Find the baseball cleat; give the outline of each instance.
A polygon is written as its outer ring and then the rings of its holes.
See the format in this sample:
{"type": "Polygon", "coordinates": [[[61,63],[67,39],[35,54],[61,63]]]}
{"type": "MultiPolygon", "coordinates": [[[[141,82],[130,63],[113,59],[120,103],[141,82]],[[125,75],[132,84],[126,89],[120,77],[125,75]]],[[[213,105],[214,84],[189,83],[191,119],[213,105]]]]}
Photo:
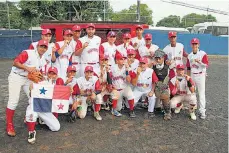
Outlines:
{"type": "Polygon", "coordinates": [[[171,120],[171,113],[165,113],[164,116],[164,120],[171,120]]]}
{"type": "Polygon", "coordinates": [[[34,144],[36,140],[36,131],[34,130],[33,132],[29,132],[28,141],[30,144],[34,144]]]}
{"type": "Polygon", "coordinates": [[[136,116],[135,112],[132,110],[132,112],[131,110],[129,114],[131,118],[135,118],[136,116]]]}
{"type": "Polygon", "coordinates": [[[195,113],[196,112],[192,112],[191,114],[190,112],[190,116],[192,120],[196,120],[197,119],[195,113]]]}
{"type": "Polygon", "coordinates": [[[202,119],[206,119],[206,114],[204,113],[200,113],[200,118],[202,119]]]}
{"type": "Polygon", "coordinates": [[[178,107],[176,107],[174,113],[178,114],[179,113],[180,113],[181,108],[182,110],[183,104],[182,104],[178,107]]]}
{"type": "Polygon", "coordinates": [[[155,116],[154,112],[148,112],[148,118],[154,118],[155,116]]]}
{"type": "Polygon", "coordinates": [[[95,116],[96,120],[101,121],[102,119],[102,118],[99,113],[100,112],[94,112],[94,118],[95,116]]]}
{"type": "Polygon", "coordinates": [[[119,117],[123,115],[116,110],[112,109],[112,112],[111,110],[112,115],[119,117]]]}

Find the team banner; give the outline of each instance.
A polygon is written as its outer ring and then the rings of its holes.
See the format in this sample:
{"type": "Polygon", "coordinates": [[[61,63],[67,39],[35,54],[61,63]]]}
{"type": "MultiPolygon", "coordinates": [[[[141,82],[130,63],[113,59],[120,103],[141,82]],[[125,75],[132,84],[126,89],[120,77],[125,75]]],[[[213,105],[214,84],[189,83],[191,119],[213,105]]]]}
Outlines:
{"type": "Polygon", "coordinates": [[[50,112],[63,113],[67,113],[69,108],[69,98],[71,94],[70,88],[68,86],[56,85],[47,85],[37,84],[33,84],[33,88],[31,92],[31,101],[32,107],[35,112],[50,112]]]}

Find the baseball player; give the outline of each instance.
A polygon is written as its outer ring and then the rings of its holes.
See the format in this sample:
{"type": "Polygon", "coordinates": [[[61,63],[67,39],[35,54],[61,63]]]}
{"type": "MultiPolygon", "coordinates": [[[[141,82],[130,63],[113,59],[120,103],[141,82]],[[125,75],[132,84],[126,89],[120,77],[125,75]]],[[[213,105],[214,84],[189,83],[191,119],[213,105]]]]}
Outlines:
{"type": "Polygon", "coordinates": [[[165,112],[164,116],[164,120],[170,120],[171,118],[170,100],[169,79],[170,81],[169,74],[169,66],[165,64],[165,62],[164,58],[165,54],[162,50],[158,49],[159,50],[156,50],[154,55],[156,63],[157,64],[153,66],[153,69],[156,74],[158,78],[158,82],[156,84],[155,89],[155,93],[156,97],[160,99],[162,102],[163,107],[165,112]]]}
{"type": "Polygon", "coordinates": [[[133,49],[127,49],[127,62],[132,72],[135,73],[137,72],[137,69],[139,65],[139,60],[138,60],[134,57],[136,57],[136,51],[133,49]]]}
{"type": "Polygon", "coordinates": [[[116,38],[116,33],[114,31],[110,31],[109,33],[108,31],[107,38],[108,41],[101,44],[101,49],[105,51],[103,51],[104,53],[105,54],[109,56],[108,61],[109,66],[113,65],[115,64],[115,60],[114,60],[117,47],[115,44],[116,38]]]}
{"type": "Polygon", "coordinates": [[[48,47],[48,41],[40,40],[38,43],[37,49],[33,50],[25,50],[22,52],[14,59],[13,66],[8,78],[9,86],[8,84],[9,90],[9,98],[6,110],[6,130],[8,135],[10,136],[14,136],[16,135],[14,127],[13,122],[14,113],[19,101],[21,87],[23,87],[24,91],[29,98],[29,85],[31,81],[27,78],[28,73],[31,72],[39,71],[45,62],[41,60],[43,60],[42,55],[47,51],[48,47]]]}
{"type": "Polygon", "coordinates": [[[81,57],[81,76],[85,75],[84,74],[85,67],[90,65],[91,66],[93,67],[94,72],[98,75],[100,70],[99,65],[99,56],[100,54],[104,54],[101,49],[101,38],[95,35],[94,36],[95,30],[95,26],[93,23],[89,23],[86,27],[86,29],[87,35],[79,39],[78,43],[77,44],[76,51],[75,55],[80,55],[81,57]]]}
{"type": "Polygon", "coordinates": [[[75,52],[73,52],[73,53],[69,60],[69,65],[72,65],[76,67],[77,72],[75,77],[78,78],[80,77],[80,67],[81,69],[80,60],[80,55],[76,55],[76,49],[77,49],[76,47],[80,37],[81,33],[81,27],[77,25],[75,25],[72,27],[73,35],[73,40],[69,43],[72,43],[73,46],[75,46],[75,52]]]}
{"type": "Polygon", "coordinates": [[[192,51],[188,56],[187,65],[187,69],[188,75],[190,75],[194,82],[198,90],[200,104],[199,102],[199,110],[201,120],[206,118],[206,108],[205,89],[206,71],[206,70],[208,66],[208,58],[207,54],[203,51],[199,49],[199,45],[200,43],[198,39],[196,38],[191,39],[192,51]]]}
{"type": "MultiPolygon", "coordinates": [[[[53,113],[49,112],[34,112],[32,106],[30,102],[32,100],[29,100],[29,104],[26,111],[26,122],[29,134],[28,138],[28,142],[31,144],[34,144],[36,140],[36,132],[35,128],[36,122],[38,117],[48,126],[51,131],[59,131],[60,127],[60,124],[57,118],[53,113]]],[[[48,71],[47,78],[47,79],[40,82],[38,83],[41,84],[50,84],[63,85],[64,83],[62,79],[61,78],[57,78],[58,71],[57,68],[53,67],[50,67],[48,71]]],[[[31,83],[30,90],[32,90],[32,85],[31,83]]]]}
{"type": "Polygon", "coordinates": [[[132,91],[128,83],[131,83],[131,78],[130,73],[129,75],[131,69],[130,68],[127,63],[125,64],[124,65],[125,56],[124,56],[117,51],[116,54],[115,59],[116,57],[116,62],[117,64],[111,66],[111,71],[110,73],[112,80],[113,87],[117,90],[119,94],[118,93],[119,97],[118,100],[114,99],[112,99],[112,109],[111,113],[116,116],[121,116],[123,115],[119,112],[122,108],[122,103],[123,97],[127,98],[130,109],[130,114],[129,112],[130,117],[136,117],[135,113],[134,112],[134,96],[132,91]]]}
{"type": "Polygon", "coordinates": [[[193,80],[189,76],[185,74],[185,66],[182,64],[180,64],[176,66],[176,70],[177,76],[170,80],[170,88],[172,87],[171,91],[173,92],[170,94],[174,95],[170,102],[171,108],[175,108],[175,113],[180,113],[180,111],[183,106],[183,102],[188,102],[189,104],[189,110],[190,116],[192,120],[196,120],[196,117],[195,112],[197,100],[196,99],[195,88],[193,80]]]}
{"type": "MultiPolygon", "coordinates": [[[[55,45],[54,43],[50,43],[50,42],[52,38],[52,33],[50,29],[43,29],[42,31],[41,40],[44,40],[49,42],[48,47],[48,49],[42,57],[43,58],[45,59],[46,64],[42,67],[42,71],[43,75],[46,75],[49,68],[52,65],[51,60],[55,58],[55,54],[54,53],[56,50],[55,45]]],[[[36,42],[34,42],[30,44],[29,49],[30,50],[38,49],[37,48],[38,41],[36,42]]]]}
{"type": "Polygon", "coordinates": [[[88,104],[93,104],[94,112],[94,116],[98,121],[102,120],[102,118],[99,113],[101,104],[102,104],[101,88],[99,80],[97,76],[94,76],[94,71],[92,66],[86,66],[85,69],[85,76],[83,76],[77,79],[77,84],[74,86],[73,91],[73,95],[77,95],[77,99],[74,103],[72,107],[72,109],[77,111],[78,116],[82,119],[85,118],[87,111],[88,104]]]}
{"type": "Polygon", "coordinates": [[[151,67],[156,64],[154,60],[154,54],[157,49],[159,49],[159,47],[157,45],[153,44],[152,43],[152,35],[148,33],[147,34],[146,33],[144,37],[145,41],[145,45],[142,45],[142,46],[138,48],[138,51],[140,55],[140,57],[147,57],[148,59],[148,67],[151,67]]]}
{"type": "Polygon", "coordinates": [[[73,34],[71,30],[65,30],[64,33],[64,37],[63,35],[64,41],[62,41],[56,42],[55,47],[56,45],[56,50],[55,55],[56,59],[51,61],[55,64],[52,64],[57,68],[59,73],[57,74],[63,79],[67,78],[66,77],[67,67],[68,69],[69,64],[69,60],[72,54],[75,50],[75,45],[72,43],[71,43],[73,36],[73,34]]]}
{"type": "Polygon", "coordinates": [[[130,42],[131,44],[131,35],[129,33],[125,33],[123,36],[123,43],[117,46],[117,49],[119,52],[120,53],[126,57],[127,57],[127,49],[134,49],[133,46],[131,46],[130,42]]]}
{"type": "Polygon", "coordinates": [[[154,111],[155,101],[156,97],[154,93],[155,84],[158,80],[158,79],[153,69],[149,68],[148,69],[147,63],[148,65],[148,59],[147,57],[143,57],[138,61],[140,62],[139,66],[137,70],[136,76],[133,80],[132,78],[132,83],[135,87],[136,86],[133,91],[134,97],[134,99],[135,107],[141,97],[143,96],[147,96],[149,105],[148,106],[148,117],[152,118],[153,116],[154,118],[154,111]]]}
{"type": "Polygon", "coordinates": [[[176,73],[175,75],[176,69],[176,65],[180,64],[184,64],[183,61],[183,57],[187,58],[188,55],[184,49],[184,45],[176,41],[177,39],[177,33],[172,31],[168,33],[168,37],[169,37],[170,44],[166,46],[163,50],[165,52],[166,56],[166,64],[169,65],[170,71],[169,76],[170,74],[170,78],[171,78],[175,77],[176,73]]]}

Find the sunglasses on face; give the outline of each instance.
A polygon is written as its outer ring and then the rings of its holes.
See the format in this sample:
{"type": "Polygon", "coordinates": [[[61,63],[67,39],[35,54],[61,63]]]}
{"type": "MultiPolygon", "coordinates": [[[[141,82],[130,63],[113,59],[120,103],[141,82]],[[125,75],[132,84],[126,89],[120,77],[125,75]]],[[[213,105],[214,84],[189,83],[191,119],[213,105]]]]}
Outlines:
{"type": "Polygon", "coordinates": [[[48,47],[44,45],[40,45],[40,49],[41,48],[47,49],[48,47]]]}

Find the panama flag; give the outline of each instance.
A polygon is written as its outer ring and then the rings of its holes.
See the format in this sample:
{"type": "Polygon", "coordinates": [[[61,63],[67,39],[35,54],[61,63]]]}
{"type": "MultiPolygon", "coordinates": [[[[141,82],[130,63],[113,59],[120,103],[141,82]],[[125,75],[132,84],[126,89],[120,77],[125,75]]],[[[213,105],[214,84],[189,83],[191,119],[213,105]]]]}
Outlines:
{"type": "Polygon", "coordinates": [[[33,84],[33,88],[31,91],[31,102],[34,112],[49,112],[64,113],[68,112],[69,106],[69,98],[71,94],[71,90],[69,86],[55,85],[50,85],[52,84],[47,85],[37,84],[33,84]]]}

